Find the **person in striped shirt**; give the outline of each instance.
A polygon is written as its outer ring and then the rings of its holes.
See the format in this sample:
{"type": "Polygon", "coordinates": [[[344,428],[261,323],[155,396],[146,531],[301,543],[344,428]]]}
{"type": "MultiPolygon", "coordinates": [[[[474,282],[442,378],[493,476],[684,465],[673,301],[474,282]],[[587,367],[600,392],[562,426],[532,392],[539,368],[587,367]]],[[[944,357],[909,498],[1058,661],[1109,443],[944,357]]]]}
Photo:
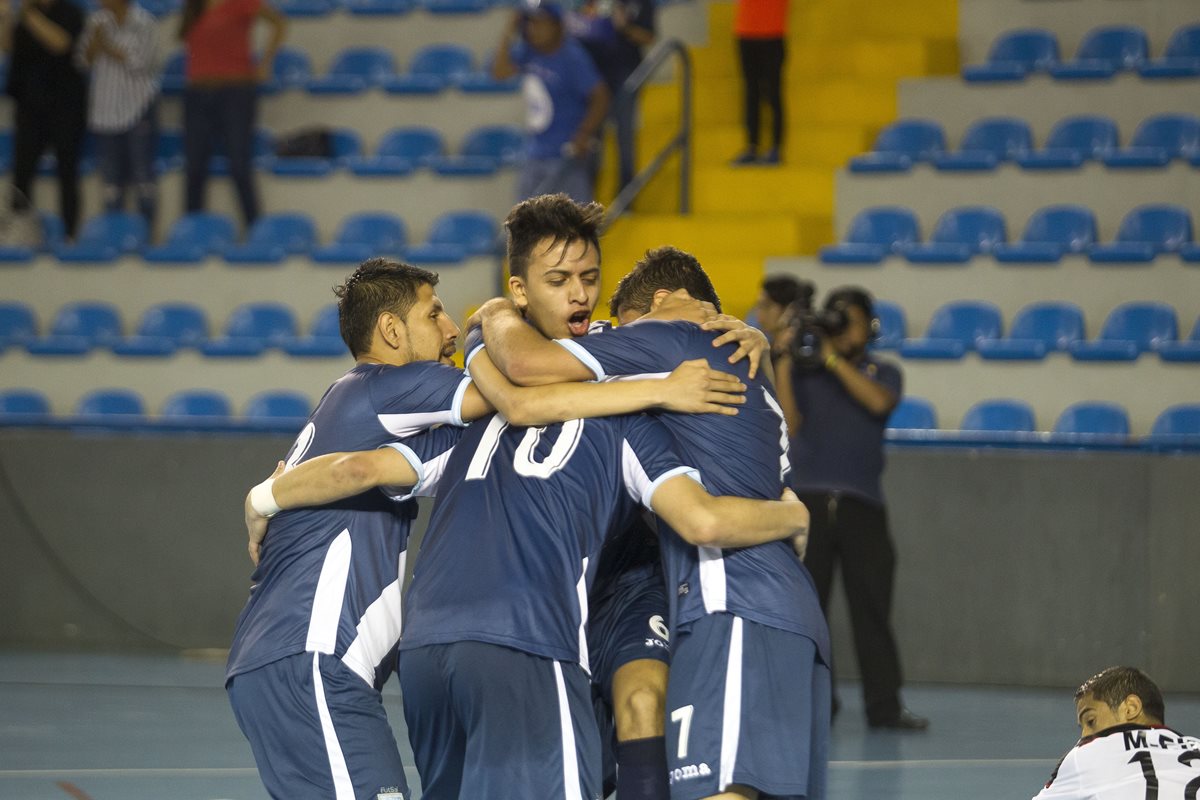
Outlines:
{"type": "Polygon", "coordinates": [[[154,17],[130,0],[100,0],[100,8],[89,17],[78,47],[78,57],[91,71],[88,111],[88,127],[97,138],[105,211],[123,211],[130,190],[136,199],[138,210],[153,231],[157,205],[157,187],[154,159],[157,142],[157,100],[159,92],[157,69],[157,27],[154,17]]]}

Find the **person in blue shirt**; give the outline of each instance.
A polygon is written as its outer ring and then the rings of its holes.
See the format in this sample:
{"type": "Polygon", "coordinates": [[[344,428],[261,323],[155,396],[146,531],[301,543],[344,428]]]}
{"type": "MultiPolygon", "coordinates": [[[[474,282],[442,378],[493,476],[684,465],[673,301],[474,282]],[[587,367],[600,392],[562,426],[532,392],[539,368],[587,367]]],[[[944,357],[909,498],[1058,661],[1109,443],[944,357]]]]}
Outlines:
{"type": "MultiPolygon", "coordinates": [[[[416,513],[412,497],[430,494],[466,422],[495,410],[462,371],[442,363],[455,353],[457,330],[434,292],[436,274],[378,258],[363,263],[337,291],[341,334],[358,363],[328,389],[280,466],[302,470],[309,465],[338,460],[340,450],[386,447],[417,476],[389,498],[378,492],[332,495],[318,507],[281,513],[272,521],[270,538],[250,538],[250,554],[256,565],[250,597],[237,623],[227,668],[227,689],[238,723],[250,742],[266,788],[274,797],[406,797],[405,773],[378,692],[393,670],[401,623],[400,585],[403,579],[410,522],[416,513]]],[[[581,416],[628,412],[665,403],[665,392],[646,380],[640,387],[540,387],[530,393],[504,382],[490,393],[503,410],[522,422],[539,425],[581,416]]],[[[280,511],[272,479],[254,488],[247,497],[247,514],[262,519],[280,511]]],[[[678,374],[677,391],[695,398],[712,398],[707,368],[695,366],[678,374]]],[[[486,358],[477,370],[486,377],[486,358]]],[[[715,406],[703,399],[694,408],[715,406]]],[[[718,377],[716,383],[737,386],[718,377]]]]}
{"type": "MultiPolygon", "coordinates": [[[[778,542],[733,549],[713,545],[699,546],[675,530],[669,519],[659,521],[671,602],[672,658],[667,700],[667,746],[672,799],[825,796],[830,714],[829,638],[812,579],[790,547],[778,542]]],[[[486,343],[494,364],[516,383],[535,384],[551,380],[604,380],[612,376],[658,374],[691,357],[728,367],[732,355],[719,337],[692,322],[655,320],[648,314],[660,309],[678,289],[719,308],[719,299],[696,259],[671,247],[651,251],[619,284],[610,308],[623,325],[600,335],[551,342],[530,329],[504,300],[491,301],[480,309],[486,343]]],[[[782,409],[751,358],[731,367],[748,387],[746,400],[735,417],[659,415],[688,461],[698,467],[710,491],[747,497],[770,498],[785,484],[787,435],[782,409]]]]}
{"type": "Polygon", "coordinates": [[[825,311],[838,312],[845,322],[843,329],[822,337],[820,365],[810,370],[795,367],[789,353],[789,330],[783,329],[777,341],[780,393],[792,438],[792,485],[808,502],[813,512],[813,531],[805,562],[814,577],[823,609],[828,607],[835,568],[840,564],[850,614],[868,722],[871,727],[915,732],[928,728],[928,720],[905,709],[900,700],[901,674],[900,659],[890,620],[895,570],[895,552],[889,531],[881,484],[885,423],[902,395],[902,374],[897,366],[874,356],[867,347],[879,328],[870,294],[858,287],[843,287],[830,292],[825,301],[825,311]]]}
{"type": "Polygon", "coordinates": [[[563,7],[552,0],[534,1],[515,12],[499,43],[492,69],[493,77],[502,81],[522,74],[527,113],[528,142],[518,186],[518,200],[561,191],[580,203],[591,202],[594,194],[591,160],[598,134],[609,110],[610,93],[586,50],[565,32],[563,7]]]}

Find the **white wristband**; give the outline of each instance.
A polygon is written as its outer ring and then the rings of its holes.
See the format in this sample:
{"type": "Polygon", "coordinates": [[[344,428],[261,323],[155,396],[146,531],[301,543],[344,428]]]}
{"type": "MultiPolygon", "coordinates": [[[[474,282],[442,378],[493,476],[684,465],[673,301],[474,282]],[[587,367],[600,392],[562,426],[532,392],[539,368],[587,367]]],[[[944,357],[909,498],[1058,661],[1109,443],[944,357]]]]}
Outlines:
{"type": "Polygon", "coordinates": [[[279,513],[282,509],[275,501],[272,490],[274,478],[266,480],[252,488],[249,495],[250,504],[256,512],[266,518],[270,518],[279,513]]]}

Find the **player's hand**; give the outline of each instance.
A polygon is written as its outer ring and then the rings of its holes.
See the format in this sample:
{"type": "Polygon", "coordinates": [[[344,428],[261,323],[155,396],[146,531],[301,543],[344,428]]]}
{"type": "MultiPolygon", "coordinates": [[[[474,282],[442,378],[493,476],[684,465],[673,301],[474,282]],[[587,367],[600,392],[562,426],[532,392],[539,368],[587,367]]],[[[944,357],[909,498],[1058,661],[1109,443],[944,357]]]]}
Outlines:
{"type": "Polygon", "coordinates": [[[665,297],[657,308],[645,316],[645,318],[664,320],[680,320],[692,322],[699,325],[718,316],[715,308],[712,303],[692,298],[686,289],[678,289],[665,297]]]}
{"type": "Polygon", "coordinates": [[[504,297],[496,297],[485,302],[467,319],[462,328],[464,332],[469,331],[474,327],[482,326],[486,318],[494,314],[509,311],[519,313],[515,305],[511,299],[504,297]]]}
{"type": "MultiPolygon", "coordinates": [[[[262,543],[266,536],[269,523],[269,519],[258,513],[251,504],[249,491],[244,502],[244,512],[248,535],[248,552],[253,563],[256,567],[260,561],[262,543]]],[[[276,478],[283,474],[286,465],[283,461],[279,461],[275,470],[268,478],[276,478]]]]}
{"type": "Polygon", "coordinates": [[[746,387],[736,376],[712,369],[704,358],[682,362],[663,382],[662,407],[667,410],[682,413],[715,413],[735,416],[738,412],[736,406],[744,403],[746,387]]]}
{"type": "Polygon", "coordinates": [[[763,358],[769,358],[770,350],[770,343],[764,333],[758,329],[733,316],[722,314],[700,325],[704,330],[725,332],[713,341],[713,347],[719,347],[729,343],[736,343],[739,347],[727,360],[732,364],[744,358],[749,358],[749,378],[755,378],[763,358]]]}
{"type": "Polygon", "coordinates": [[[793,503],[797,506],[796,513],[797,530],[791,538],[791,544],[799,559],[803,561],[807,547],[810,519],[810,515],[807,508],[790,488],[784,488],[780,498],[782,502],[793,503]]]}

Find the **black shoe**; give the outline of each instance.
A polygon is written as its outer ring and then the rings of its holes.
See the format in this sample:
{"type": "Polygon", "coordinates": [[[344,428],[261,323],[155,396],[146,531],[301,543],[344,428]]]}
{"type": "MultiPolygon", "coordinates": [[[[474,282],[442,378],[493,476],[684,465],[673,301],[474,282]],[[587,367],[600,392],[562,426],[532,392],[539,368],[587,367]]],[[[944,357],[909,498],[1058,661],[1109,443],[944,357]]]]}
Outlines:
{"type": "Polygon", "coordinates": [[[914,714],[906,708],[902,708],[896,716],[888,719],[868,722],[869,727],[873,729],[883,729],[910,732],[923,731],[928,729],[930,723],[928,719],[914,714]]]}

